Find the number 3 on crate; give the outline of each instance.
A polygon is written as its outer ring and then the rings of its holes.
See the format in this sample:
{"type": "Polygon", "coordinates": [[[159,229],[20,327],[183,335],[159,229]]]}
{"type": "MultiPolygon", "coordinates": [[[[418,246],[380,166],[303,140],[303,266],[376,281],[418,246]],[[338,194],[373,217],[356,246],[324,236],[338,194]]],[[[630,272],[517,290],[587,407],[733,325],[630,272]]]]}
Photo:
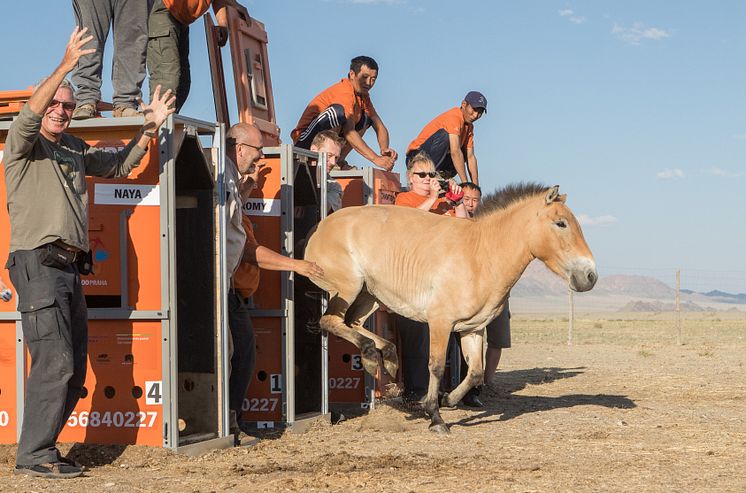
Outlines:
{"type": "Polygon", "coordinates": [[[145,385],[146,405],[158,405],[162,404],[162,381],[146,381],[145,385]]]}

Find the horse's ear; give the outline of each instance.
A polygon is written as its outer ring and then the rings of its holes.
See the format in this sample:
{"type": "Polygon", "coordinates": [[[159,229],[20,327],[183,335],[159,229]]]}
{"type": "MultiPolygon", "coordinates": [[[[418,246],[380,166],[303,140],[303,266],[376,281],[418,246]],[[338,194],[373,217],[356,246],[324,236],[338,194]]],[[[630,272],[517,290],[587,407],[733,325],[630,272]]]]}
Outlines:
{"type": "Polygon", "coordinates": [[[555,201],[558,198],[559,194],[559,185],[555,185],[548,190],[545,199],[546,204],[548,205],[555,201]]]}
{"type": "Polygon", "coordinates": [[[560,203],[564,203],[566,202],[567,194],[561,194],[557,199],[557,201],[562,202],[560,203]]]}

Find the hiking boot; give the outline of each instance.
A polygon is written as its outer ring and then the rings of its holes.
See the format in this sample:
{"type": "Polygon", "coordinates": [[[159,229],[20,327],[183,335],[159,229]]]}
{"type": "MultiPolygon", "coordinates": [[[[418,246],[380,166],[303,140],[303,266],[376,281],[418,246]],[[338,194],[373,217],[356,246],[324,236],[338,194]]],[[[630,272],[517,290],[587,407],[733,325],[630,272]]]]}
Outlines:
{"type": "Polygon", "coordinates": [[[97,112],[95,103],[85,103],[76,107],[72,114],[72,120],[83,120],[93,118],[97,116],[97,112]]]}
{"type": "Polygon", "coordinates": [[[479,396],[481,392],[481,386],[472,388],[468,391],[466,395],[462,399],[462,404],[467,407],[476,408],[481,408],[485,407],[479,396]]]}
{"type": "Polygon", "coordinates": [[[21,475],[25,474],[31,476],[53,479],[63,479],[79,477],[83,474],[82,468],[67,464],[63,462],[50,463],[34,465],[15,465],[14,474],[21,475]]]}
{"type": "Polygon", "coordinates": [[[112,112],[112,117],[132,117],[141,116],[142,112],[139,111],[135,108],[124,106],[115,106],[112,112]]]}

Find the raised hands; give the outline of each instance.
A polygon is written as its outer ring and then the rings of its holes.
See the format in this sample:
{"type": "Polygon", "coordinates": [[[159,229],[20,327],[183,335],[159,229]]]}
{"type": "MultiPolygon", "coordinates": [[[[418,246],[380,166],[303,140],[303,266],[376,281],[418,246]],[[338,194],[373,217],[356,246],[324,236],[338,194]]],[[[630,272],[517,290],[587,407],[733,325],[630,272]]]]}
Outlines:
{"type": "Polygon", "coordinates": [[[71,35],[67,44],[65,53],[59,67],[66,73],[68,73],[74,69],[82,56],[94,53],[97,50],[92,48],[86,49],[82,48],[93,39],[92,35],[85,36],[89,28],[80,28],[76,26],[71,35]]]}
{"type": "Polygon", "coordinates": [[[170,115],[176,111],[174,104],[176,100],[176,96],[171,96],[172,92],[169,88],[161,97],[160,91],[162,86],[158,85],[155,89],[150,104],[145,104],[141,98],[137,99],[143,114],[145,122],[143,126],[144,131],[153,132],[158,130],[162,124],[170,115]]]}

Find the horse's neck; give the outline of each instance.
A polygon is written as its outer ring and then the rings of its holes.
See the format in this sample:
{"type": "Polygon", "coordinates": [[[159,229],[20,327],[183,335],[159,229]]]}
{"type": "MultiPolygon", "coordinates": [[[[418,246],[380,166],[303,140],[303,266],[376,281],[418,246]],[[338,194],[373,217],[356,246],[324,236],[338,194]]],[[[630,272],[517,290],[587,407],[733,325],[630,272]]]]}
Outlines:
{"type": "Polygon", "coordinates": [[[512,205],[505,209],[496,211],[484,217],[481,221],[479,248],[478,256],[483,264],[499,283],[510,290],[520,277],[530,262],[535,258],[531,253],[526,232],[532,220],[532,209],[530,201],[526,200],[512,205]]]}

